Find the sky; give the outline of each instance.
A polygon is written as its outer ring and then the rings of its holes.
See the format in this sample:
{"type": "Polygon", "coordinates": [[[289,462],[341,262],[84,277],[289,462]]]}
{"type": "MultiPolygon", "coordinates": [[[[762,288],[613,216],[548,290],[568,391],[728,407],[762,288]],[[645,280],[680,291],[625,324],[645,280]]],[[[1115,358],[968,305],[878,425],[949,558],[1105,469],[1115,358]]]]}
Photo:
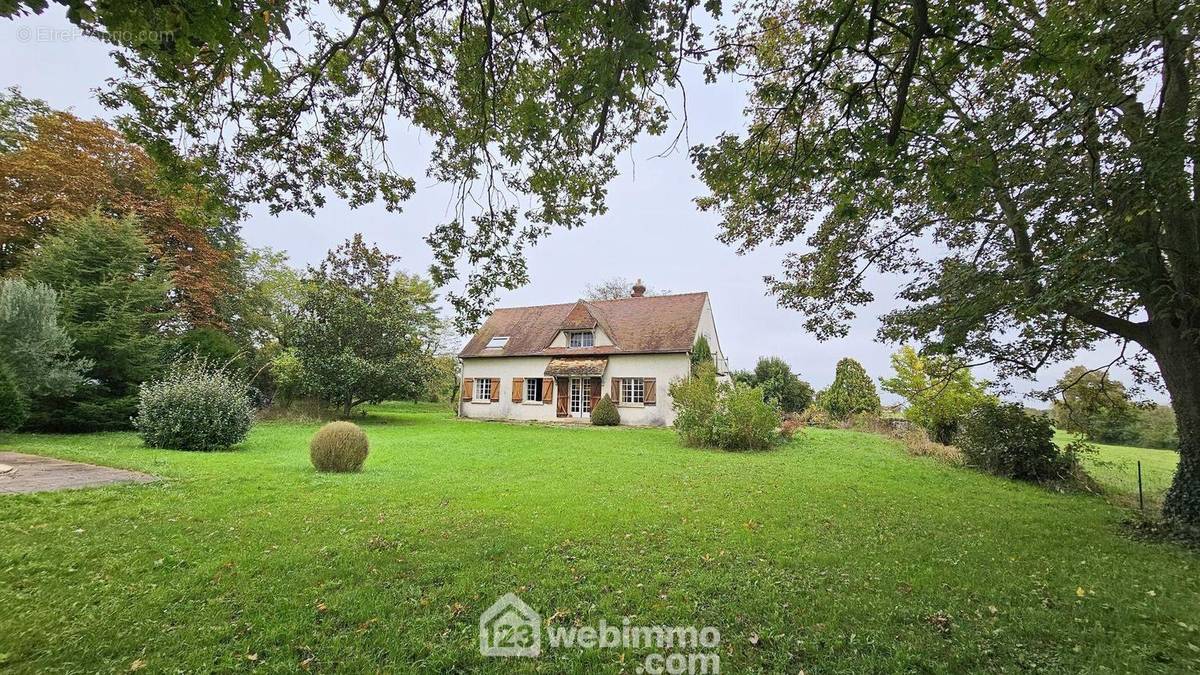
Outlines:
{"type": "MultiPolygon", "coordinates": [[[[764,247],[744,256],[716,240],[719,215],[698,211],[694,199],[706,192],[686,154],[687,142],[661,157],[671,144],[669,136],[643,138],[620,160],[620,174],[608,188],[608,211],[577,230],[558,230],[531,250],[527,260],[531,281],[526,287],[500,294],[499,307],[568,302],[580,298],[586,285],[613,277],[640,278],[651,287],[679,292],[707,291],[711,297],[721,346],[733,367],[751,369],[760,355],[780,356],[818,390],[832,381],[836,362],[846,356],[858,359],[875,379],[890,374],[889,356],[898,346],[875,341],[879,316],[897,305],[894,280],[873,278],[876,302],[861,309],[846,337],[821,343],[803,329],[803,315],[779,307],[765,289],[763,275],[777,273],[788,247],[764,247]]],[[[451,189],[424,176],[424,165],[433,140],[415,129],[394,131],[391,153],[407,173],[417,179],[417,192],[400,214],[390,213],[378,204],[352,209],[334,196],[313,218],[297,212],[271,216],[264,207],[253,207],[240,228],[248,244],[286,251],[296,267],[319,261],[328,250],[358,231],[387,251],[402,257],[401,267],[424,274],[433,258],[423,237],[452,213],[451,189]]],[[[73,29],[55,4],[43,15],[0,21],[0,87],[19,86],[23,93],[85,118],[111,119],[116,114],[98,104],[95,91],[118,72],[106,45],[73,29]]],[[[705,86],[698,72],[687,73],[688,143],[710,142],[720,131],[741,129],[744,88],[733,80],[705,86]]],[[[1047,367],[1036,382],[1013,381],[1014,398],[1051,385],[1071,364],[1047,367]]],[[[1116,354],[1116,345],[1105,344],[1077,360],[1093,367],[1105,364],[1116,354]]],[[[1113,372],[1120,380],[1133,381],[1124,372],[1113,372]]],[[[1145,392],[1144,396],[1162,400],[1162,394],[1145,392]]],[[[886,403],[897,400],[884,392],[886,403]]]]}

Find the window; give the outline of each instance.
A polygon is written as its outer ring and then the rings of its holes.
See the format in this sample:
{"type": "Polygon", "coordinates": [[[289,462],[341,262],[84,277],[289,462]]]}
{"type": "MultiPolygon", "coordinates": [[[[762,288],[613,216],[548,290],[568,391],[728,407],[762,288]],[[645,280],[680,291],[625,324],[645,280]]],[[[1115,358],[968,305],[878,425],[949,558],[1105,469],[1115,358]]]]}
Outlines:
{"type": "Polygon", "coordinates": [[[495,336],[490,339],[484,349],[500,349],[506,346],[509,339],[509,336],[495,336]]]}
{"type": "Polygon", "coordinates": [[[492,389],[492,380],[489,378],[476,378],[474,382],[475,391],[474,396],[474,400],[486,400],[490,401],[492,389]]]}
{"type": "Polygon", "coordinates": [[[643,404],[645,400],[645,384],[643,378],[622,378],[621,382],[620,403],[627,404],[643,404]]]}
{"type": "Polygon", "coordinates": [[[530,402],[543,402],[543,379],[539,377],[537,378],[525,378],[525,393],[524,400],[530,402]]]}
{"type": "Polygon", "coordinates": [[[594,333],[591,331],[582,331],[578,332],[573,332],[569,333],[569,347],[575,348],[584,347],[590,347],[594,346],[594,333]]]}

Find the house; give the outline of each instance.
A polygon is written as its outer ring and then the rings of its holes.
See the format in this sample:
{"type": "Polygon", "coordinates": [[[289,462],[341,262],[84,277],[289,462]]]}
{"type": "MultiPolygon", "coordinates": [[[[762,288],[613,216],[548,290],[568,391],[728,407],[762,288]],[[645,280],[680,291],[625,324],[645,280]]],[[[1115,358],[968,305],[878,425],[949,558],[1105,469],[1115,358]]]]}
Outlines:
{"type": "Polygon", "coordinates": [[[497,309],[461,351],[462,375],[459,416],[471,418],[555,421],[587,421],[594,406],[606,392],[618,406],[622,425],[670,425],[674,418],[668,387],[673,380],[689,376],[691,352],[699,336],[707,339],[720,375],[729,371],[719,341],[707,292],[645,297],[640,279],[629,298],[525,307],[497,309]]]}

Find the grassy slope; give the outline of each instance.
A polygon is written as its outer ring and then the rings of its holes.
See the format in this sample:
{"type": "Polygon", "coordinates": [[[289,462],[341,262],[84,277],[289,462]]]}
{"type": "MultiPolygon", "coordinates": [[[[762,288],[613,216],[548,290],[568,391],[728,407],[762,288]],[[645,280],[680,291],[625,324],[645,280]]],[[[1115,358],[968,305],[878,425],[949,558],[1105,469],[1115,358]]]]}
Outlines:
{"type": "Polygon", "coordinates": [[[335,476],[314,474],[304,448],[313,425],[262,423],[236,453],[200,454],[146,449],[130,434],[3,437],[0,447],[149,471],[167,479],[154,485],[0,497],[0,667],[14,671],[124,669],[137,658],[157,669],[287,671],[311,656],[314,669],[619,669],[639,655],[605,650],[548,653],[536,662],[483,659],[477,651],[477,616],[501,594],[515,590],[546,617],[558,609],[564,621],[715,625],[721,629],[723,671],[948,671],[1032,667],[1054,670],[1183,671],[1200,667],[1200,557],[1170,546],[1135,542],[1119,534],[1120,510],[1095,497],[1056,494],[911,457],[881,437],[815,429],[782,450],[758,454],[727,454],[679,447],[669,430],[554,428],[453,421],[443,414],[389,406],[368,425],[373,445],[364,474],[335,476]],[[953,617],[947,632],[927,620],[938,611],[953,617]]]}

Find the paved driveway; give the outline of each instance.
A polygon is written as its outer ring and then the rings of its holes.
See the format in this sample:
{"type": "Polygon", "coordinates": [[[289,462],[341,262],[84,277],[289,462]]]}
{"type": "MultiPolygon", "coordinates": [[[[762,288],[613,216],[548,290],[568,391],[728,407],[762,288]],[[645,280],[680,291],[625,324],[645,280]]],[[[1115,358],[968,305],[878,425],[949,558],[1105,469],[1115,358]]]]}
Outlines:
{"type": "Polygon", "coordinates": [[[0,452],[0,493],[13,493],[47,491],[87,487],[129,482],[149,482],[157,479],[153,476],[136,472],[19,453],[0,452]]]}

